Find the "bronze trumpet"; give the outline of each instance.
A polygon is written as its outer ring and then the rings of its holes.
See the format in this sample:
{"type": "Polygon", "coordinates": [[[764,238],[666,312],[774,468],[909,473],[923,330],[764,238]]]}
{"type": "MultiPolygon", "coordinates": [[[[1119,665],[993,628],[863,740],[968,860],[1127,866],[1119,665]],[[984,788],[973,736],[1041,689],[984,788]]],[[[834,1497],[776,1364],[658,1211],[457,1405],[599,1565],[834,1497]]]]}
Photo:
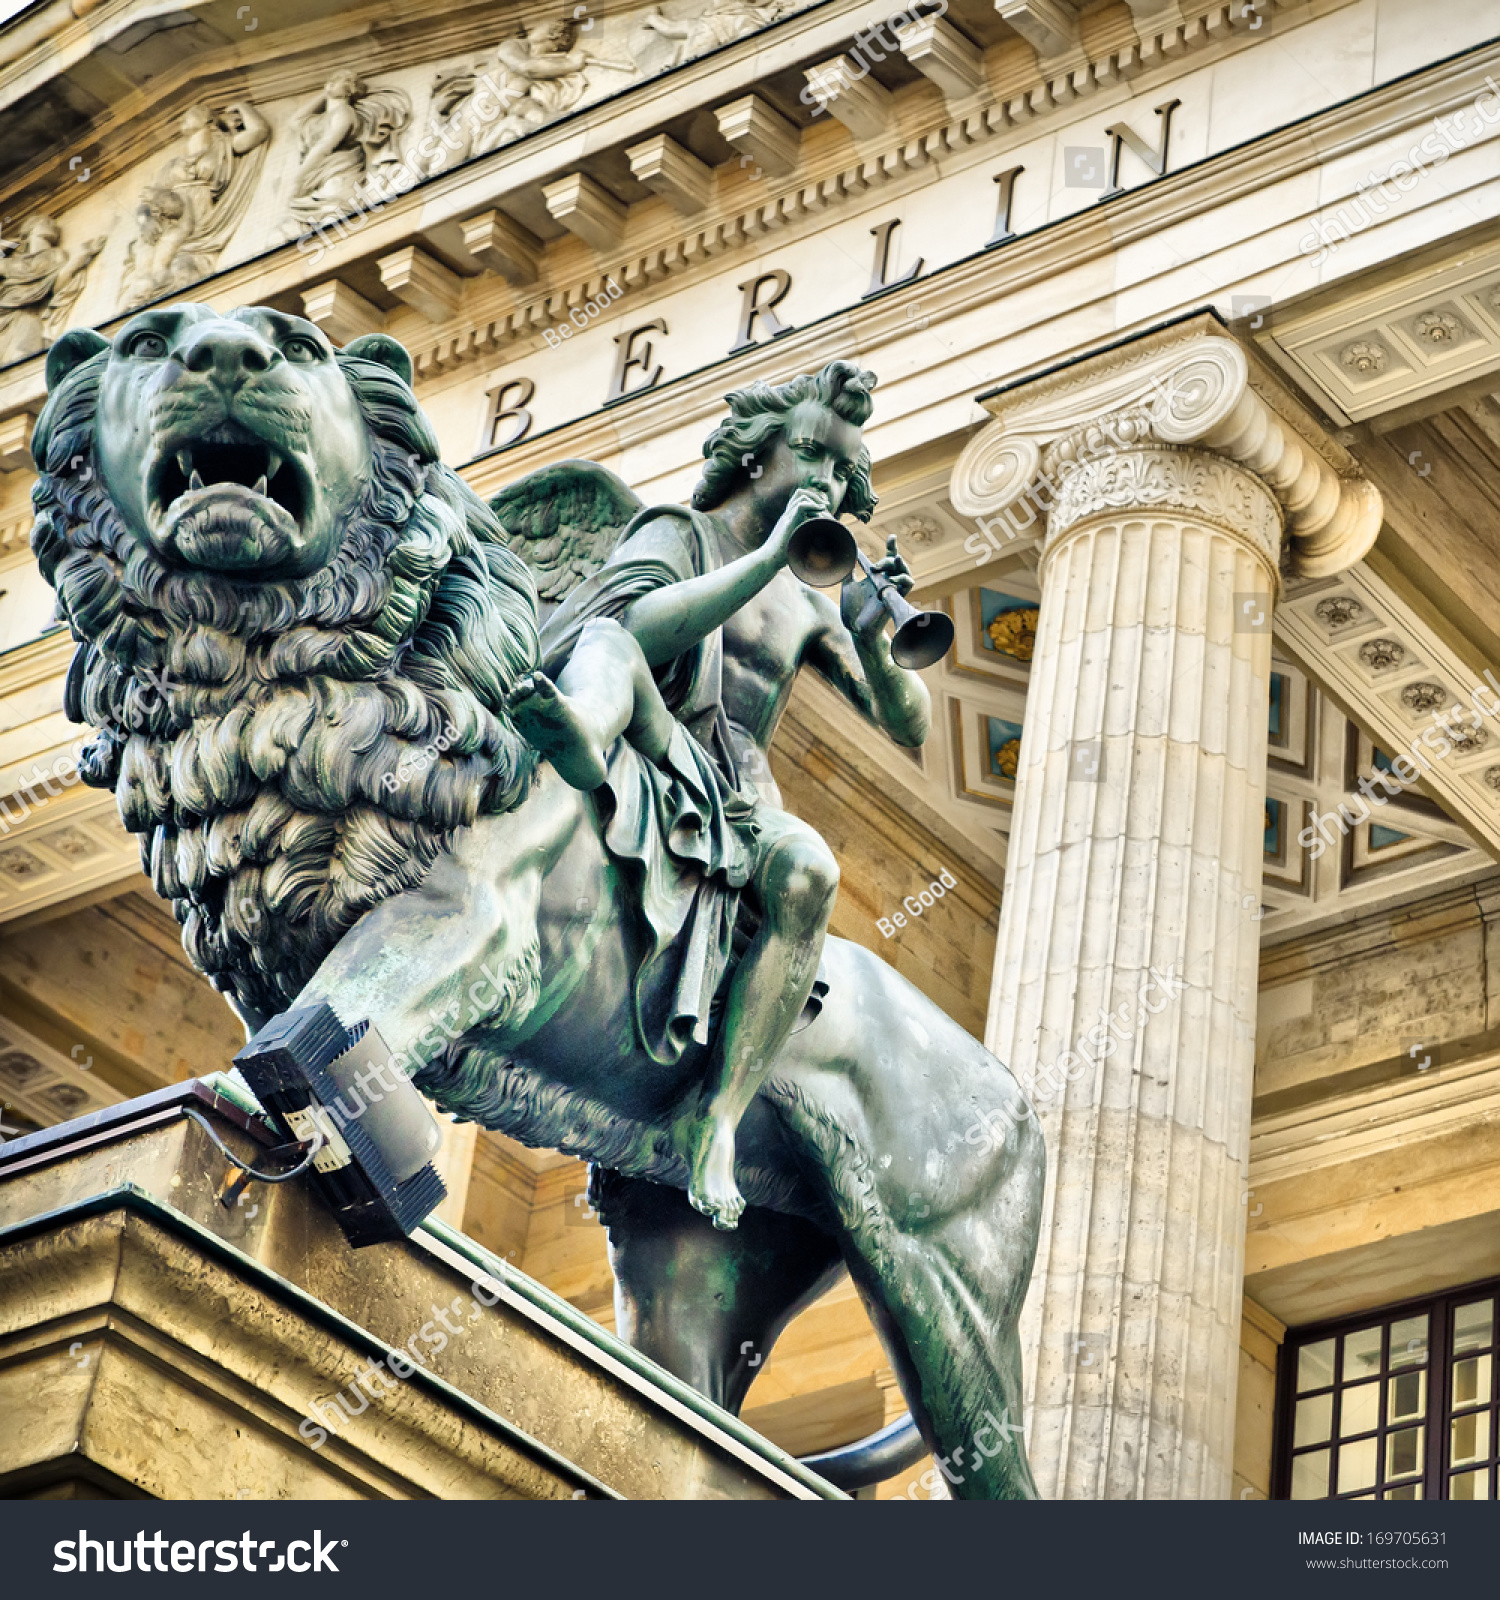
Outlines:
{"type": "Polygon", "coordinates": [[[875,586],[876,596],[861,614],[856,625],[862,626],[873,620],[869,607],[879,605],[889,614],[896,627],[891,642],[891,656],[897,665],[910,670],[919,670],[934,664],[947,653],[954,641],[954,626],[950,618],[941,611],[920,611],[909,603],[889,578],[876,572],[865,556],[856,549],[855,556],[858,565],[875,586]]]}
{"type": "MultiPolygon", "coordinates": [[[[891,650],[896,665],[914,671],[930,666],[946,654],[954,639],[954,625],[946,614],[939,611],[917,611],[886,576],[876,573],[845,526],[831,515],[812,516],[799,525],[788,544],[787,565],[797,579],[814,587],[831,587],[847,580],[858,566],[875,585],[876,597],[869,603],[884,608],[895,624],[891,650]]],[[[863,626],[873,621],[868,605],[858,621],[863,626]]]]}
{"type": "Polygon", "coordinates": [[[796,578],[812,587],[833,587],[845,581],[854,571],[857,548],[854,538],[846,527],[834,517],[825,514],[809,517],[796,528],[787,546],[787,566],[796,578]]]}

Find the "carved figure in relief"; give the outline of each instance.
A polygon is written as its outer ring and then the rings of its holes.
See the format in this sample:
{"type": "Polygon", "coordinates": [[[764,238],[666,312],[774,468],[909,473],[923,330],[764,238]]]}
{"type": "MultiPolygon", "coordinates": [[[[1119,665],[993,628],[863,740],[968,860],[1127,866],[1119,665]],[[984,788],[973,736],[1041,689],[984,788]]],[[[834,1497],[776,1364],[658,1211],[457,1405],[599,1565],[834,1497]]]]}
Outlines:
{"type": "Polygon", "coordinates": [[[299,144],[299,163],[290,208],[299,225],[317,225],[350,212],[369,194],[384,199],[401,186],[396,170],[402,165],[398,139],[411,120],[411,101],[400,88],[371,90],[356,73],[345,71],[331,76],[322,93],[298,111],[290,124],[299,144]]]}
{"type": "Polygon", "coordinates": [[[860,508],[869,379],[849,364],[736,396],[690,507],[646,505],[602,466],[566,461],[530,474],[487,505],[446,465],[410,387],[410,357],[380,333],[336,350],[313,323],[274,310],[178,304],[140,312],[111,339],[74,329],[48,355],[49,400],[36,425],[35,554],[80,645],[64,697],[68,715],[99,730],[79,765],[86,782],[112,789],[159,893],[174,902],[189,957],[228,996],[252,1035],[288,1009],[326,1005],[350,1028],[366,1021],[438,1105],[533,1145],[588,1157],[609,1240],[620,1334],[714,1400],[738,1411],[762,1356],[794,1315],[848,1271],[858,1281],[915,1420],[871,1451],[874,1482],[930,1449],[962,1463],[961,1497],[1034,1496],[1022,1439],[1018,1322],[1038,1235],[1044,1165],[1040,1133],[1007,1069],[911,984],[867,949],[829,935],[805,1005],[760,1071],[734,1138],[733,1181],[747,1202],[734,1230],[717,1229],[688,1202],[692,1170],[673,1128],[714,1071],[713,1041],[764,919],[806,911],[826,850],[808,828],[778,836],[764,756],[801,664],[817,667],[880,727],[918,738],[925,715],[848,585],[845,609],[799,585],[780,561],[779,531],[791,505],[860,508]],[[634,636],[684,737],[616,739],[597,789],[572,787],[521,734],[510,706],[527,675],[557,674],[606,618],[634,636]],[[1013,1123],[1003,1140],[974,1145],[976,1104],[1013,1123]],[[809,883],[779,881],[782,855],[809,883]]]}
{"type": "Polygon", "coordinates": [[[635,77],[637,67],[576,47],[577,29],[571,20],[563,19],[531,26],[497,45],[494,62],[443,68],[436,73],[425,122],[425,136],[416,148],[417,162],[429,176],[526,135],[577,106],[593,85],[589,69],[603,68],[635,77]]]}
{"type": "Polygon", "coordinates": [[[106,243],[105,235],[86,240],[73,257],[61,245],[61,228],[51,216],[37,215],[25,222],[11,250],[0,258],[0,365],[20,360],[46,348],[83,290],[87,268],[106,243]]]}
{"type": "Polygon", "coordinates": [[[477,93],[490,72],[484,60],[471,64],[440,68],[435,72],[424,123],[424,136],[415,146],[414,157],[421,170],[429,176],[462,163],[474,154],[475,140],[482,127],[504,117],[503,95],[477,93]]]}
{"type": "Polygon", "coordinates": [[[711,4],[694,14],[680,18],[670,18],[657,6],[642,20],[641,28],[671,42],[673,47],[669,57],[661,66],[673,66],[733,42],[773,23],[793,8],[787,0],[774,0],[758,4],[748,0],[712,0],[711,4]]]}
{"type": "Polygon", "coordinates": [[[201,105],[185,112],[180,131],[186,147],[165,164],[154,182],[143,189],[137,212],[139,231],[127,254],[122,301],[129,308],[180,290],[210,274],[254,196],[271,130],[252,104],[242,101],[215,112],[201,105]]]}
{"type": "Polygon", "coordinates": [[[603,67],[633,77],[636,69],[631,64],[616,62],[576,46],[576,25],[568,18],[536,25],[499,44],[496,49],[505,115],[481,130],[474,149],[478,154],[523,136],[575,108],[590,88],[588,67],[603,67]]]}

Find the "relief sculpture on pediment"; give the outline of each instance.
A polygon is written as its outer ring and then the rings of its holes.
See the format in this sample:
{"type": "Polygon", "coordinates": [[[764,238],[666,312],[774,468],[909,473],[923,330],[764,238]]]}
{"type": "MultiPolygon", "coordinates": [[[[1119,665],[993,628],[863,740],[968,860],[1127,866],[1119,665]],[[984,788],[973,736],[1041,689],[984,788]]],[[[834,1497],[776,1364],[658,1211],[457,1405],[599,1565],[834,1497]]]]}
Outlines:
{"type": "Polygon", "coordinates": [[[597,69],[618,75],[608,85],[617,88],[638,74],[636,65],[578,46],[578,26],[567,18],[526,27],[497,45],[493,60],[439,71],[435,78],[427,122],[427,135],[417,149],[429,176],[522,137],[574,109],[593,88],[602,87],[594,75],[597,69]]]}
{"type": "Polygon", "coordinates": [[[210,274],[254,196],[272,130],[250,102],[239,102],[215,111],[199,104],[184,113],[180,131],[186,146],[165,164],[154,181],[143,188],[136,213],[138,232],[126,258],[122,304],[130,309],[182,289],[210,274]]]}
{"type": "Polygon", "coordinates": [[[787,0],[712,0],[708,7],[672,5],[671,10],[685,14],[668,17],[662,6],[654,6],[640,24],[640,30],[632,49],[645,72],[661,71],[734,42],[773,23],[797,8],[787,0]]]}
{"type": "Polygon", "coordinates": [[[61,246],[62,230],[54,218],[38,213],[23,224],[17,240],[0,242],[0,367],[45,350],[60,330],[83,288],[87,268],[106,243],[104,235],[84,241],[75,254],[61,246]]]}
{"type": "Polygon", "coordinates": [[[373,198],[383,201],[411,184],[401,181],[401,135],[413,119],[410,99],[404,90],[395,87],[372,89],[353,71],[340,71],[329,79],[323,91],[295,114],[290,125],[299,147],[298,167],[289,206],[297,229],[329,221],[366,205],[373,198]]]}

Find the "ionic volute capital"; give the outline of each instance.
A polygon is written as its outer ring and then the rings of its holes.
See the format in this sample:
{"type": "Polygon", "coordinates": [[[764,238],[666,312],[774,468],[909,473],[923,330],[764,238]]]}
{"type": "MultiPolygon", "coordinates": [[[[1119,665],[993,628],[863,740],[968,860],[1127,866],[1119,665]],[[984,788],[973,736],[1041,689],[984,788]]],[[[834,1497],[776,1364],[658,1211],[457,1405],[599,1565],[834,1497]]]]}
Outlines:
{"type": "Polygon", "coordinates": [[[1267,501],[1286,531],[1272,534],[1272,559],[1297,576],[1326,576],[1355,564],[1373,544],[1381,525],[1380,491],[1359,475],[1356,463],[1290,392],[1207,314],[1010,387],[982,400],[995,418],[970,441],[954,467],[949,496],[959,513],[976,518],[999,555],[1039,539],[1049,521],[1077,520],[1085,481],[1109,480],[1111,493],[1121,497],[1132,477],[1143,486],[1186,477],[1201,482],[1219,475],[1204,457],[1219,457],[1225,473],[1237,469],[1265,486],[1266,496],[1237,491],[1231,498],[1254,511],[1256,542],[1262,545],[1267,501]],[[1136,457],[1131,467],[1116,458],[1136,457]]]}

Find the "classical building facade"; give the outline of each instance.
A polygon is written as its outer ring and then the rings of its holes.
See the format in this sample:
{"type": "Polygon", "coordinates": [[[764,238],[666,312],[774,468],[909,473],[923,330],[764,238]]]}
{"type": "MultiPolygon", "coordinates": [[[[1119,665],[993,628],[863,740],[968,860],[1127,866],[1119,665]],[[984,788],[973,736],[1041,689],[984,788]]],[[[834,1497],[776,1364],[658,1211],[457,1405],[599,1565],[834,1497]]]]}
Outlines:
{"type": "MultiPolygon", "coordinates": [[[[897,536],[926,603],[951,612],[957,643],[927,675],[937,715],[920,753],[877,740],[827,687],[804,676],[778,734],[772,765],[791,808],[824,833],[843,869],[833,931],[876,949],[1019,1072],[1046,1136],[1050,1168],[1040,1250],[1024,1320],[1028,1446],[1043,1495],[1074,1498],[1495,1497],[1500,1240],[1500,14],[1490,0],[943,0],[894,12],[887,0],[599,0],[556,7],[193,0],[162,16],[123,0],[38,0],[0,26],[0,1116],[10,1138],[227,1065],[240,1028],[191,967],[108,796],[79,785],[62,689],[71,647],[29,551],[30,441],[51,341],[83,323],[112,334],[139,307],[182,297],[303,314],[339,343],[381,329],[405,344],[447,460],[483,495],[563,456],[600,460],[652,501],[685,499],[726,390],[854,357],[881,377],[869,438],[880,502],[866,548],[897,536]]],[[[611,1280],[578,1163],[459,1125],[446,1142],[447,1221],[608,1327],[611,1280]]],[[[847,1283],[793,1323],[752,1388],[745,1420],[797,1454],[860,1438],[905,1409],[880,1345],[847,1283]]],[[[940,1475],[921,1470],[881,1487],[881,1497],[941,1495],[940,1475]]],[[[972,1143],[1006,1137],[1004,1120],[977,1107],[972,1143]]]]}

